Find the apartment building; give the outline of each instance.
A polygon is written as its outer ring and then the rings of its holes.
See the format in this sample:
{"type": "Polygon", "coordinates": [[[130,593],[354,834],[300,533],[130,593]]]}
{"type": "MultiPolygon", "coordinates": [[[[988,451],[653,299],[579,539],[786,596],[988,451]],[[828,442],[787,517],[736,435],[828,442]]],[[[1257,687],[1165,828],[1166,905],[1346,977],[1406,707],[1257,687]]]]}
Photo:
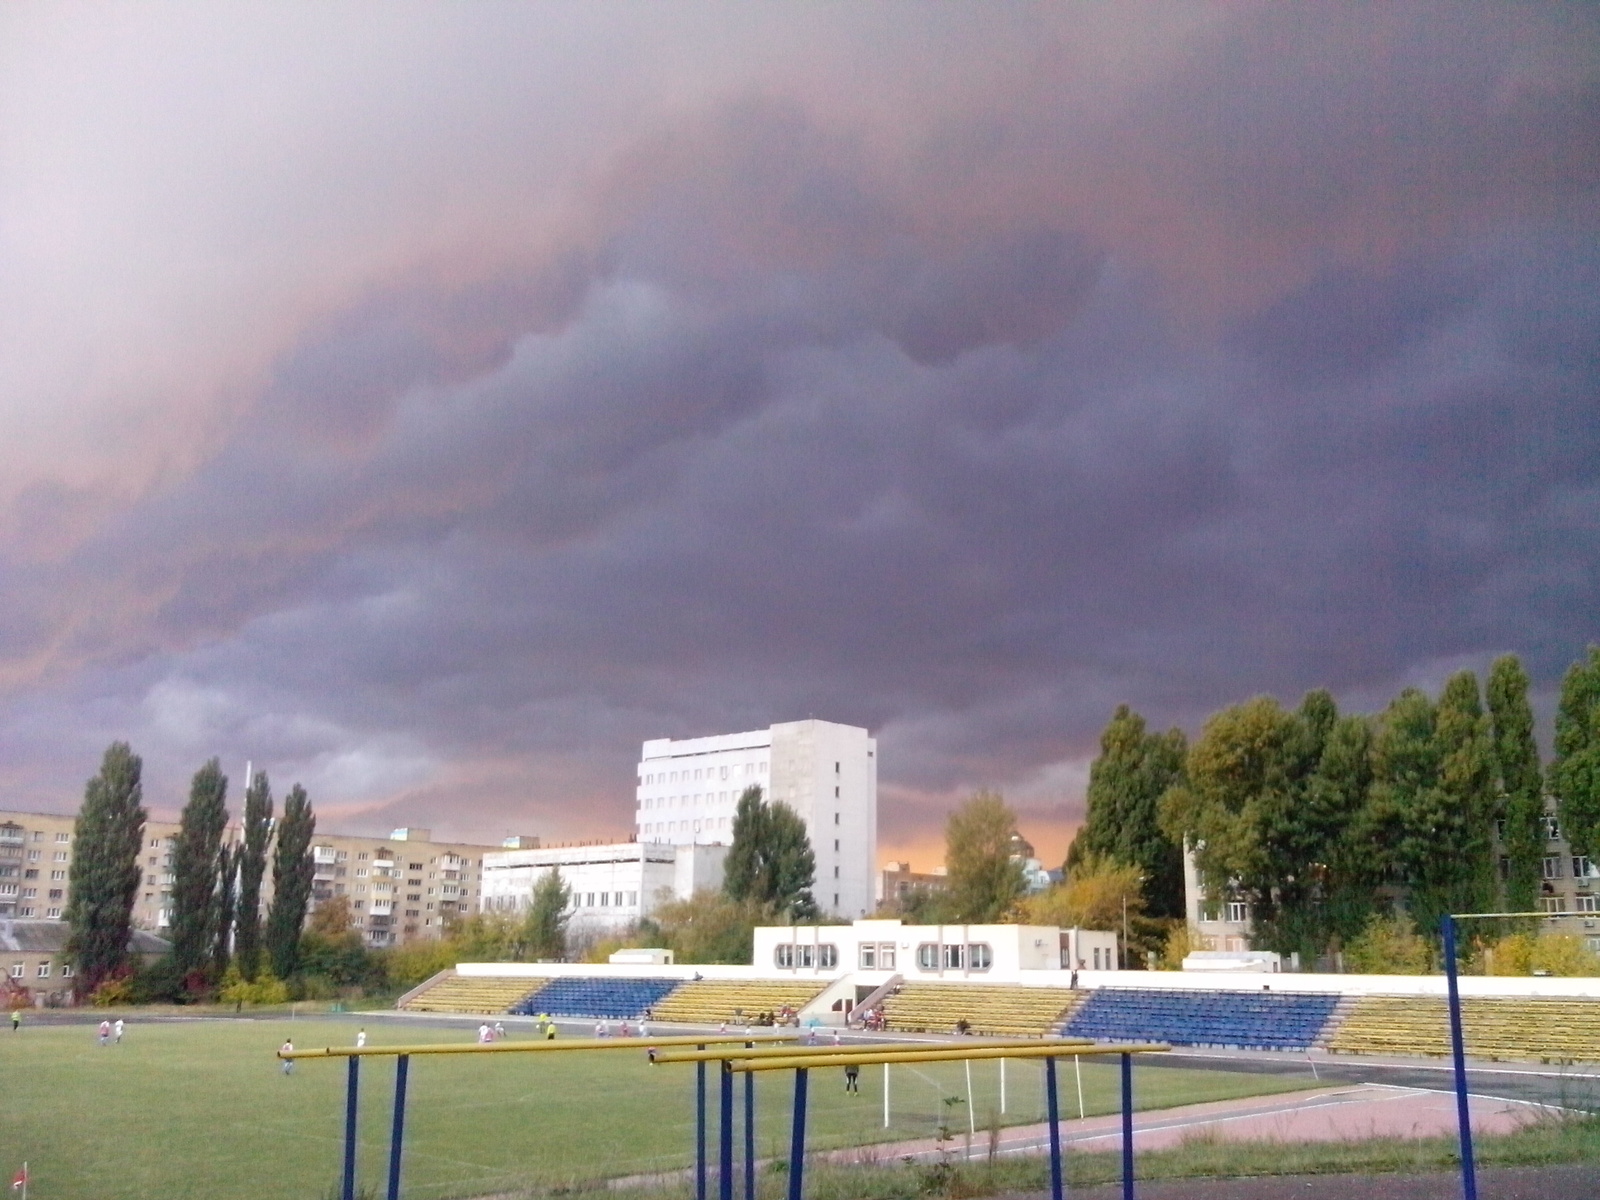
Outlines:
{"type": "MultiPolygon", "coordinates": [[[[312,909],[336,896],[348,896],[352,915],[366,942],[373,946],[393,945],[415,937],[438,937],[449,919],[480,910],[483,855],[500,847],[467,843],[435,843],[427,829],[398,829],[388,839],[319,833],[313,844],[314,876],[312,909]]],[[[64,916],[76,816],[0,811],[0,918],[55,920],[64,916]]],[[[142,881],[132,913],[134,928],[163,934],[171,924],[172,856],[179,829],[177,822],[147,821],[140,858],[142,881]]],[[[261,895],[263,916],[273,894],[270,860],[261,895]]],[[[230,823],[224,835],[230,845],[238,840],[239,829],[230,823]]]]}

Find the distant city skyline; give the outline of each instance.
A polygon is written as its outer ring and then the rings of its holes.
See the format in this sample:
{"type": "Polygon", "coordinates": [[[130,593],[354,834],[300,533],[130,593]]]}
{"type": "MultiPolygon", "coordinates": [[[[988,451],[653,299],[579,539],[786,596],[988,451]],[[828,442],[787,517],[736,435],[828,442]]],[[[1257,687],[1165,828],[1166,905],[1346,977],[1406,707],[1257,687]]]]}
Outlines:
{"type": "Polygon", "coordinates": [[[278,797],[300,781],[330,825],[378,832],[415,824],[461,840],[608,838],[631,829],[639,743],[816,718],[867,728],[880,747],[878,857],[934,865],[947,812],[980,786],[1002,791],[1046,864],[1061,861],[1102,729],[1119,702],[1194,736],[1210,712],[1266,691],[1290,703],[1317,686],[1359,711],[1507,652],[1523,656],[1546,723],[1561,671],[1600,635],[1600,145],[1594,140],[1600,13],[1594,5],[1134,3],[1109,5],[397,5],[0,7],[0,806],[69,813],[114,738],[145,757],[148,805],[173,816],[200,764],[220,756],[238,809],[246,760],[269,773],[278,797]]]}

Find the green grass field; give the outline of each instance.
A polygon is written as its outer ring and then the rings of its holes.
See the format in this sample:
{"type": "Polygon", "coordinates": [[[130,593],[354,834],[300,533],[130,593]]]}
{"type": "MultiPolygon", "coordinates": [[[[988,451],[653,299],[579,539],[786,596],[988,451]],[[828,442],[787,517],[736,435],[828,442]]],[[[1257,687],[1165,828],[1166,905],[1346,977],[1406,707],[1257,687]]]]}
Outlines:
{"type": "MultiPolygon", "coordinates": [[[[341,1169],[344,1060],[301,1060],[291,1078],[281,1075],[274,1051],[290,1033],[299,1048],[351,1044],[356,1026],[351,1021],[205,1020],[141,1024],[135,1016],[123,1044],[100,1048],[92,1026],[25,1026],[21,1033],[0,1032],[0,1172],[7,1181],[25,1158],[32,1174],[30,1200],[318,1199],[327,1195],[341,1169]]],[[[471,1196],[682,1168],[693,1163],[693,1066],[649,1066],[642,1046],[635,1052],[415,1058],[410,1073],[404,1196],[419,1198],[471,1196]]],[[[883,1129],[882,1067],[863,1068],[860,1097],[846,1096],[831,1070],[812,1079],[808,1147],[818,1149],[930,1135],[942,1118],[964,1133],[968,1123],[966,1075],[959,1064],[893,1068],[890,1129],[883,1129]]],[[[1137,1103],[1151,1108],[1306,1087],[1305,1079],[1162,1068],[1135,1072],[1137,1103]]],[[[370,1058],[363,1063],[360,1180],[381,1189],[386,1177],[394,1060],[370,1058]]],[[[758,1154],[787,1153],[790,1075],[758,1076],[758,1154]]],[[[1043,1109],[1040,1065],[1013,1060],[1008,1066],[1006,1124],[1039,1120],[1043,1109]]],[[[472,1031],[372,1023],[368,1045],[474,1040],[472,1031]]],[[[1083,1067],[1084,1101],[1090,1115],[1117,1107],[1115,1067],[1089,1063],[1083,1067]]],[[[998,1108],[998,1067],[972,1063],[972,1104],[980,1135],[998,1108]]],[[[1062,1115],[1076,1116],[1078,1095],[1072,1067],[1062,1064],[1062,1115]]],[[[715,1096],[707,1109],[715,1162],[715,1096]]]]}

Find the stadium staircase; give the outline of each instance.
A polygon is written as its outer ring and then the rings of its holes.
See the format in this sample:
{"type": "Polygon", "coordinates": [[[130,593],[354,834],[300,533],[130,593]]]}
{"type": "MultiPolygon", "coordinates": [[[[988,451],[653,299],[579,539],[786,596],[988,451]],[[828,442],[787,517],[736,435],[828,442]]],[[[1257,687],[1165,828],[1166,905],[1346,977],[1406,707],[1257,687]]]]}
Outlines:
{"type": "Polygon", "coordinates": [[[1102,1041],[1120,1040],[1162,1042],[1185,1045],[1269,1049],[1308,1049],[1319,1042],[1339,999],[1335,994],[1103,988],[1094,991],[1064,1025],[1065,1034],[1102,1041]]]}
{"type": "Polygon", "coordinates": [[[418,992],[413,992],[399,1005],[404,1011],[482,1015],[510,1014],[517,1004],[543,985],[544,981],[535,979],[456,975],[452,974],[418,992]]]}
{"type": "Polygon", "coordinates": [[[987,984],[908,982],[882,1002],[886,1029],[907,1032],[955,1032],[959,1021],[966,1020],[971,1034],[1043,1037],[1053,1031],[1080,1001],[1083,994],[1057,988],[1038,988],[987,984]]]}
{"type": "Polygon", "coordinates": [[[779,1013],[786,1006],[798,1012],[818,996],[832,981],[697,980],[683,983],[653,1006],[653,1018],[658,1021],[689,1024],[741,1023],[763,1012],[779,1013]]]}
{"type": "Polygon", "coordinates": [[[625,979],[594,977],[564,977],[551,980],[538,990],[515,1005],[512,1012],[518,1015],[548,1014],[558,1016],[600,1019],[636,1019],[677,987],[681,981],[667,978],[647,978],[625,979]]]}
{"type": "MultiPolygon", "coordinates": [[[[1462,1001],[1462,1021],[1466,1053],[1484,1059],[1538,1060],[1543,1062],[1600,1061],[1600,1001],[1589,999],[1515,998],[1472,997],[1462,1001]]],[[[1451,1053],[1447,1005],[1443,999],[1427,997],[1368,996],[1360,998],[1327,1041],[1328,1050],[1338,1053],[1445,1056],[1451,1053]]]]}

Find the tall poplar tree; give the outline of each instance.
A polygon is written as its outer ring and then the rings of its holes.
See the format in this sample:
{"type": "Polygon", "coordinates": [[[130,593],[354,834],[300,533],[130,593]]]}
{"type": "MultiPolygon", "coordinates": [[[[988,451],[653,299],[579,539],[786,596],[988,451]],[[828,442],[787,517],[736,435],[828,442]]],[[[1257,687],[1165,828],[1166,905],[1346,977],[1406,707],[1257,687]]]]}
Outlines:
{"type": "Polygon", "coordinates": [[[1540,763],[1534,735],[1534,720],[1528,698],[1529,678],[1516,655],[1506,655],[1493,662],[1487,683],[1487,700],[1492,722],[1495,768],[1499,793],[1499,817],[1503,822],[1503,847],[1509,864],[1505,888],[1506,906],[1509,911],[1532,911],[1538,895],[1544,844],[1544,808],[1540,763]]]}
{"type": "Polygon", "coordinates": [[[1149,734],[1143,717],[1120,704],[1101,736],[1101,753],[1090,768],[1085,823],[1069,850],[1067,870],[1087,859],[1109,860],[1138,868],[1143,880],[1141,887],[1150,916],[1180,917],[1184,910],[1182,854],[1180,845],[1164,833],[1159,820],[1159,800],[1181,777],[1187,746],[1181,730],[1174,729],[1165,734],[1149,734]]]}
{"type": "Polygon", "coordinates": [[[196,772],[191,782],[190,797],[180,816],[180,829],[174,850],[171,933],[173,962],[180,978],[209,967],[213,951],[218,857],[227,820],[226,801],[227,777],[222,773],[219,759],[213,758],[196,772]]]}
{"type": "Polygon", "coordinates": [[[1573,663],[1564,675],[1555,724],[1555,755],[1550,772],[1552,789],[1557,797],[1559,822],[1574,852],[1600,861],[1600,646],[1589,646],[1586,659],[1573,663]]]}
{"type": "Polygon", "coordinates": [[[314,864],[311,846],[315,829],[315,815],[304,788],[296,784],[286,798],[283,817],[278,826],[273,865],[274,894],[267,920],[265,947],[277,978],[287,979],[298,967],[300,937],[311,897],[314,864]]]}
{"type": "Polygon", "coordinates": [[[557,868],[553,868],[535,883],[521,934],[528,956],[535,961],[559,962],[565,960],[567,949],[566,930],[571,891],[557,868]]]}
{"type": "Polygon", "coordinates": [[[242,847],[225,843],[219,847],[216,869],[217,877],[211,923],[213,942],[211,967],[215,978],[220,980],[226,972],[232,958],[236,908],[236,883],[242,847]]]}
{"type": "Polygon", "coordinates": [[[104,981],[127,968],[132,927],[132,911],[142,876],[139,865],[146,817],[142,804],[142,761],[125,742],[114,742],[104,753],[100,772],[86,784],[84,800],[75,823],[73,859],[69,870],[69,893],[66,917],[70,927],[65,953],[77,968],[76,987],[80,995],[90,994],[104,981]]]}
{"type": "Polygon", "coordinates": [[[1490,722],[1483,709],[1477,677],[1470,669],[1455,673],[1446,683],[1437,706],[1436,736],[1439,741],[1440,787],[1448,823],[1444,829],[1449,846],[1450,885],[1446,897],[1453,912],[1492,912],[1496,893],[1493,857],[1492,823],[1495,811],[1495,767],[1490,722]]]}
{"type": "Polygon", "coordinates": [[[235,955],[242,978],[253,982],[259,972],[261,947],[261,884],[266,871],[268,849],[272,831],[273,802],[267,773],[259,772],[252,777],[246,793],[239,849],[235,955]]]}
{"type": "Polygon", "coordinates": [[[1312,909],[1324,947],[1335,934],[1345,943],[1357,936],[1376,906],[1376,888],[1382,880],[1382,865],[1374,861],[1374,843],[1369,806],[1372,777],[1371,753],[1372,723],[1365,715],[1340,716],[1328,730],[1317,766],[1308,782],[1305,794],[1305,821],[1315,829],[1320,852],[1310,868],[1317,878],[1317,897],[1312,909]]]}

